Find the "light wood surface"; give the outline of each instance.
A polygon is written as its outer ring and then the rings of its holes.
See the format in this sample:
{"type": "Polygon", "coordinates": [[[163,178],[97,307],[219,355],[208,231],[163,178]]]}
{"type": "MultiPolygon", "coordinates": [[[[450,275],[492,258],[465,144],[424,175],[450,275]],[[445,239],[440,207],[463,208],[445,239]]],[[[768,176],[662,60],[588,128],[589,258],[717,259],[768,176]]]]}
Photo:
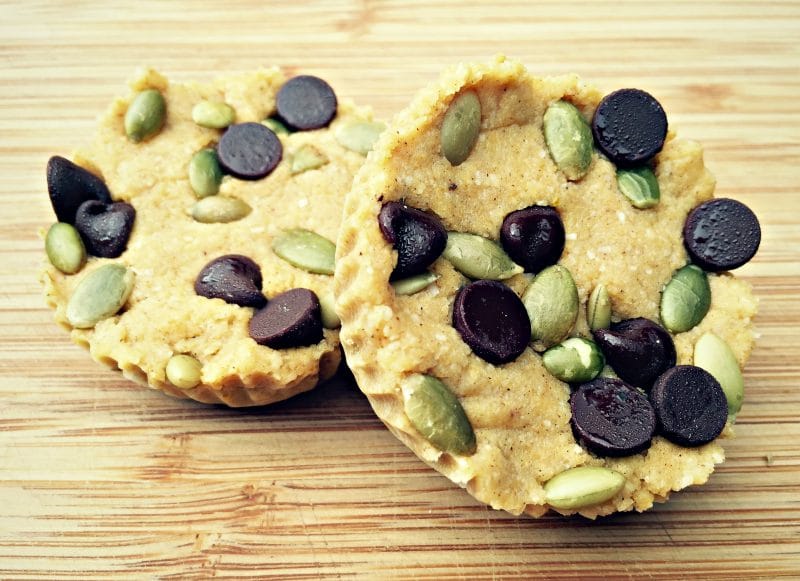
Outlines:
{"type": "Polygon", "coordinates": [[[800,170],[800,2],[446,2],[435,0],[249,2],[195,1],[0,2],[0,437],[0,578],[205,578],[217,575],[284,579],[605,578],[800,578],[800,170]],[[339,94],[373,106],[377,114],[389,118],[446,65],[462,60],[487,59],[498,51],[520,59],[539,74],[578,73],[607,90],[636,85],[658,95],[679,134],[705,143],[707,165],[718,178],[718,195],[739,198],[758,212],[764,233],[761,251],[739,274],[750,281],[761,300],[758,344],[746,372],[747,396],[734,441],[727,443],[728,460],[705,486],[673,495],[671,502],[644,514],[627,514],[591,522],[576,518],[517,518],[485,508],[417,460],[383,428],[360,393],[346,377],[306,395],[268,408],[236,411],[175,400],[134,385],[97,366],[54,325],[36,280],[43,247],[36,231],[52,222],[43,173],[48,156],[67,153],[90,138],[96,115],[120,92],[137,65],[151,64],[177,80],[208,79],[221,72],[275,64],[324,76],[339,94]]]}

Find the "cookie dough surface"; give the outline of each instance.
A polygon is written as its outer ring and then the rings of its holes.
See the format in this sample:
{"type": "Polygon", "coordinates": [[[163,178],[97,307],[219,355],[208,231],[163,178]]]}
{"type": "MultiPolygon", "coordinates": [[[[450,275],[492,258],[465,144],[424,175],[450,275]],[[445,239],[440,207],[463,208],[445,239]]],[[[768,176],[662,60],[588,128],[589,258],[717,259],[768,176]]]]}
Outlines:
{"type": "Polygon", "coordinates": [[[253,309],[198,296],[192,287],[199,272],[210,260],[225,254],[243,254],[260,265],[266,298],[296,287],[310,288],[321,297],[332,297],[332,276],[308,273],[283,261],[270,250],[273,238],[287,228],[305,228],[336,241],[344,197],[365,157],[342,147],[333,135],[340,124],[356,118],[370,119],[371,113],[340,101],[337,115],[329,128],[282,135],[283,161],[264,179],[249,182],[225,175],[218,195],[240,198],[253,208],[249,216],[231,223],[204,224],[194,221],[188,212],[197,199],[189,184],[187,168],[193,154],[218,142],[223,131],[201,127],[192,121],[192,107],[202,100],[225,101],[236,110],[236,122],[261,121],[275,112],[275,95],[286,79],[277,69],[223,77],[210,84],[170,83],[156,71],[147,70],[131,82],[132,93],[151,88],[161,91],[167,103],[167,121],[159,135],[139,144],[127,140],[122,122],[132,96],[117,99],[102,117],[91,145],[75,153],[72,160],[103,178],[116,201],[129,201],[136,209],[136,220],[126,251],[115,260],[92,258],[77,275],[64,275],[49,264],[43,273],[48,303],[55,309],[57,322],[70,329],[64,308],[77,283],[90,271],[109,261],[122,263],[136,272],[135,288],[121,313],[98,323],[93,329],[71,329],[72,340],[88,348],[95,360],[121,370],[126,377],[171,394],[204,402],[241,406],[267,404],[310,389],[334,373],[341,359],[338,330],[325,330],[323,341],[308,347],[275,350],[257,344],[247,333],[253,309]],[[173,354],[190,354],[202,363],[201,385],[183,390],[167,382],[164,366],[173,354]],[[292,176],[289,168],[292,153],[308,142],[326,155],[330,163],[292,176]]]}
{"type": "MultiPolygon", "coordinates": [[[[552,162],[544,141],[541,118],[549,105],[562,98],[571,101],[589,120],[602,95],[574,76],[542,79],[530,76],[522,65],[499,58],[489,65],[463,65],[445,72],[439,82],[419,93],[411,105],[397,116],[357,175],[345,205],[345,217],[337,246],[336,291],[344,350],[360,387],[387,427],[422,459],[495,509],[538,516],[548,511],[542,486],[555,475],[576,465],[606,466],[626,476],[623,490],[609,501],[577,511],[590,518],[618,511],[645,510],[674,491],[705,482],[725,454],[718,440],[698,448],[682,448],[656,435],[648,452],[622,458],[595,457],[577,443],[570,428],[569,387],[545,371],[539,354],[528,348],[517,360],[496,367],[473,354],[451,323],[453,301],[458,289],[468,281],[441,256],[430,269],[441,276],[434,284],[412,296],[396,296],[388,282],[397,254],[379,231],[377,216],[383,203],[395,200],[437,214],[448,231],[470,232],[498,240],[501,222],[508,213],[535,204],[558,207],[568,238],[560,263],[570,269],[578,288],[582,308],[572,335],[589,335],[584,313],[588,295],[599,282],[607,286],[615,317],[658,319],[660,292],[675,270],[688,262],[680,232],[689,209],[712,196],[715,180],[704,167],[700,145],[670,135],[656,162],[662,202],[650,210],[637,210],[618,192],[614,166],[595,152],[587,176],[570,183],[552,162]],[[442,380],[458,397],[476,433],[477,452],[469,456],[451,456],[433,447],[414,429],[405,413],[400,384],[414,374],[429,374],[442,380]],[[467,160],[454,168],[440,153],[440,131],[443,117],[454,96],[468,87],[477,92],[481,103],[481,128],[478,140],[467,160]]],[[[707,330],[728,341],[743,366],[753,346],[752,323],[757,304],[747,284],[728,275],[711,275],[712,303],[709,313],[698,327],[674,337],[679,364],[691,363],[694,341],[707,330]]],[[[521,296],[529,281],[529,275],[519,275],[505,282],[521,296]]],[[[730,437],[733,429],[728,425],[721,437],[730,437]]]]}

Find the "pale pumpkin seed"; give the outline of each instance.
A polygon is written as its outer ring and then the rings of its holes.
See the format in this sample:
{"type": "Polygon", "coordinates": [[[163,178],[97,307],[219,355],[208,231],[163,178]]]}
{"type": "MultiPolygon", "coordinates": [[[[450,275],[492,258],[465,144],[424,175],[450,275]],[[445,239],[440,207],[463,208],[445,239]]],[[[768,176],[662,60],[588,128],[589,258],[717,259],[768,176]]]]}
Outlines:
{"type": "Polygon", "coordinates": [[[566,470],[550,479],[544,486],[545,502],[555,508],[565,510],[574,510],[600,504],[612,498],[620,492],[624,486],[625,477],[618,472],[604,467],[592,466],[581,466],[566,470]]]}
{"type": "Polygon", "coordinates": [[[293,265],[313,273],[331,275],[334,271],[335,243],[312,231],[304,229],[290,229],[277,236],[272,243],[272,248],[276,255],[293,265]]]}
{"type": "Polygon", "coordinates": [[[191,215],[197,221],[203,223],[226,223],[239,220],[247,216],[252,210],[251,206],[239,199],[217,195],[213,195],[199,200],[191,209],[191,215]]]}
{"type": "Polygon", "coordinates": [[[340,125],[335,132],[335,137],[339,144],[347,149],[366,156],[380,135],[385,130],[386,126],[383,122],[360,120],[354,120],[340,125]]]}
{"type": "Polygon", "coordinates": [[[476,441],[474,431],[466,414],[458,399],[442,381],[429,375],[417,375],[406,381],[403,387],[404,409],[411,423],[427,441],[440,450],[457,455],[470,455],[476,452],[476,441]]]}
{"type": "Polygon", "coordinates": [[[277,135],[289,135],[290,133],[289,129],[281,122],[274,118],[268,118],[260,122],[271,130],[277,135]]]}
{"type": "Polygon", "coordinates": [[[137,143],[145,140],[159,133],[163,126],[166,118],[166,103],[161,93],[154,89],[148,89],[137,94],[129,105],[124,118],[124,126],[126,134],[132,142],[137,143]]]}
{"type": "Polygon", "coordinates": [[[744,396],[744,381],[738,361],[730,346],[722,339],[708,331],[695,343],[693,361],[694,365],[702,368],[709,372],[720,384],[727,398],[729,417],[734,418],[741,408],[744,396]]]}
{"type": "Polygon", "coordinates": [[[578,109],[571,103],[562,100],[556,102],[549,106],[543,117],[543,128],[546,144],[553,160],[569,181],[575,181],[581,179],[587,172],[592,161],[593,139],[590,127],[578,109]]]}
{"type": "Polygon", "coordinates": [[[710,308],[711,298],[711,291],[706,273],[698,267],[690,264],[676,271],[670,281],[665,287],[661,294],[660,315],[664,326],[673,333],[686,332],[701,322],[710,308]]]}
{"type": "Polygon", "coordinates": [[[321,167],[329,162],[328,157],[316,147],[309,144],[305,144],[296,150],[293,154],[291,159],[290,170],[293,175],[321,167]]]}
{"type": "Polygon", "coordinates": [[[660,200],[660,190],[657,179],[653,171],[647,167],[641,167],[633,169],[623,169],[617,170],[617,176],[618,188],[634,207],[640,209],[645,209],[650,208],[658,204],[660,200]]]}
{"type": "Polygon", "coordinates": [[[104,265],[89,273],[82,279],[75,289],[67,304],[66,313],[67,320],[73,327],[83,329],[92,327],[100,321],[116,314],[126,302],[133,288],[135,277],[134,273],[121,264],[112,263],[104,265]]]}
{"type": "Polygon", "coordinates": [[[604,284],[600,283],[595,287],[590,296],[587,303],[587,322],[589,327],[592,331],[609,327],[611,322],[611,305],[609,296],[606,288],[604,284]]]}
{"type": "Polygon", "coordinates": [[[542,363],[549,373],[560,380],[569,383],[584,383],[592,380],[601,372],[605,364],[604,358],[598,346],[592,341],[582,338],[574,337],[569,338],[545,351],[542,356],[542,363]]]}
{"type": "Polygon", "coordinates": [[[202,198],[217,194],[223,178],[223,173],[219,163],[216,150],[209,148],[200,151],[195,154],[190,161],[188,171],[189,180],[192,188],[197,197],[202,198]]]}
{"type": "Polygon", "coordinates": [[[235,119],[235,110],[227,103],[215,101],[201,101],[194,106],[192,112],[192,118],[195,123],[203,127],[215,129],[222,129],[227,127],[233,123],[235,119]]]}
{"type": "Polygon", "coordinates": [[[202,365],[197,359],[189,355],[183,354],[173,356],[168,360],[165,371],[168,381],[177,387],[183,389],[188,389],[196,387],[201,382],[202,365]]]}
{"type": "Polygon", "coordinates": [[[50,262],[60,271],[66,274],[75,274],[82,268],[86,261],[86,249],[78,231],[75,227],[67,223],[59,222],[51,226],[46,234],[45,243],[46,253],[50,262]]]}
{"type": "Polygon", "coordinates": [[[327,329],[335,329],[341,327],[341,321],[335,310],[335,302],[332,293],[325,293],[317,295],[320,303],[322,326],[327,329]]]}
{"type": "Polygon", "coordinates": [[[493,241],[478,235],[466,233],[448,232],[447,243],[442,255],[460,272],[466,276],[475,279],[503,280],[524,272],[523,267],[513,262],[500,245],[493,241]]]}
{"type": "Polygon", "coordinates": [[[441,149],[444,156],[453,166],[457,166],[467,159],[475,144],[479,135],[481,120],[481,105],[478,95],[472,90],[462,92],[452,101],[444,116],[441,129],[441,149]]]}
{"type": "Polygon", "coordinates": [[[531,320],[532,340],[534,349],[543,350],[563,340],[568,334],[577,319],[579,302],[577,288],[570,272],[564,267],[560,265],[553,265],[542,270],[534,279],[521,298],[531,320]]]}
{"type": "Polygon", "coordinates": [[[391,284],[396,295],[412,295],[423,290],[438,279],[440,275],[429,272],[425,272],[404,279],[393,281],[391,284]]]}

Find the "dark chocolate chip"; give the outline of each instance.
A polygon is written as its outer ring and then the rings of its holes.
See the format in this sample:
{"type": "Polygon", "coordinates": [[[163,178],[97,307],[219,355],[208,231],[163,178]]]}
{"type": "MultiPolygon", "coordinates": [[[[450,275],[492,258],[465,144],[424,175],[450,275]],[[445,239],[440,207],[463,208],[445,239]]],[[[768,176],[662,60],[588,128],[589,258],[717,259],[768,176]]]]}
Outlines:
{"type": "Polygon", "coordinates": [[[281,142],[271,130],[260,123],[249,122],[230,126],[222,136],[217,147],[218,161],[225,172],[235,177],[245,180],[257,180],[263,178],[272,172],[281,160],[283,151],[281,142]]]}
{"type": "Polygon", "coordinates": [[[696,366],[682,365],[670,369],[659,377],[650,393],[650,398],[658,420],[659,433],[671,442],[688,447],[696,447],[714,440],[724,429],[728,415],[728,406],[724,392],[717,380],[708,372],[696,366]]]}
{"type": "Polygon", "coordinates": [[[654,322],[644,318],[634,318],[612,324],[609,329],[599,329],[592,332],[608,363],[621,379],[637,387],[649,389],[658,376],[676,363],[676,352],[672,338],[666,330],[654,322]]]}
{"type": "Polygon", "coordinates": [[[103,181],[87,170],[60,156],[52,156],[48,162],[46,172],[48,190],[52,206],[59,222],[64,222],[74,225],[78,207],[87,200],[96,200],[106,203],[112,203],[111,194],[103,181]]]}
{"type": "Polygon", "coordinates": [[[615,165],[623,168],[641,165],[655,156],[662,148],[666,137],[668,124],[666,114],[657,100],[647,92],[637,89],[622,89],[605,96],[596,109],[592,123],[593,136],[598,147],[615,165]]]}
{"type": "Polygon", "coordinates": [[[501,241],[504,249],[514,261],[524,267],[526,272],[537,273],[546,267],[557,263],[563,251],[565,242],[565,232],[563,223],[556,209],[548,206],[533,206],[520,210],[514,211],[506,216],[501,227],[501,241]]]}
{"type": "Polygon", "coordinates": [[[199,273],[194,285],[195,292],[199,295],[209,298],[219,298],[229,303],[247,307],[262,308],[266,303],[266,299],[262,293],[262,276],[259,266],[251,259],[242,255],[232,254],[218,257],[207,264],[199,273]]]}
{"type": "Polygon", "coordinates": [[[249,327],[250,336],[258,343],[274,349],[280,349],[313,345],[322,340],[323,330],[321,319],[320,304],[317,296],[312,291],[302,288],[296,288],[280,294],[271,299],[265,307],[255,313],[250,322],[249,327]]]}
{"type": "Polygon", "coordinates": [[[89,255],[106,258],[115,258],[121,255],[126,248],[135,220],[136,212],[133,206],[124,202],[105,203],[97,200],[87,200],[80,205],[75,216],[75,226],[81,235],[89,255]]]}
{"type": "Polygon", "coordinates": [[[397,264],[391,275],[392,280],[400,279],[424,272],[442,253],[447,243],[447,233],[441,221],[435,216],[398,202],[389,202],[383,205],[379,214],[379,225],[384,238],[394,246],[398,253],[397,264]]]}
{"type": "Polygon", "coordinates": [[[495,365],[512,361],[522,354],[531,339],[531,327],[527,312],[520,298],[507,286],[499,282],[488,280],[479,280],[460,289],[456,296],[453,309],[453,325],[476,355],[495,365]]]}
{"type": "Polygon", "coordinates": [[[654,411],[646,395],[617,378],[599,378],[581,385],[570,397],[570,405],[572,414],[571,423],[576,438],[587,448],[598,455],[609,456],[626,456],[638,453],[649,448],[656,426],[656,419],[654,411]]]}
{"type": "Polygon", "coordinates": [[[748,262],[758,250],[761,239],[761,231],[759,221],[753,212],[745,205],[733,199],[720,198],[708,201],[694,208],[689,214],[685,222],[683,232],[685,246],[693,262],[706,271],[715,272],[730,270],[741,266],[748,262]]]}
{"type": "Polygon", "coordinates": [[[303,75],[292,78],[283,85],[277,93],[276,102],[277,112],[280,118],[292,129],[301,131],[322,128],[330,124],[337,111],[337,98],[332,88],[323,80],[313,76],[303,75]]]}

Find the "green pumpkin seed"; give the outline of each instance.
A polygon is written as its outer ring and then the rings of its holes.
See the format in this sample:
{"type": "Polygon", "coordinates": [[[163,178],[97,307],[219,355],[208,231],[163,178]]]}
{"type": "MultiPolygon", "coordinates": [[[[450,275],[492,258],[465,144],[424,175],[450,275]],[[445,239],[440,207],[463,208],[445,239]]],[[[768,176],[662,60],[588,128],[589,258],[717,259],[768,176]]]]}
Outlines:
{"type": "Polygon", "coordinates": [[[690,264],[676,271],[669,283],[665,287],[661,295],[660,313],[661,319],[665,327],[673,333],[686,332],[701,322],[710,308],[711,298],[711,291],[706,273],[698,267],[690,264]]]}
{"type": "Polygon", "coordinates": [[[457,455],[473,455],[477,449],[475,435],[469,420],[458,399],[442,381],[429,375],[417,375],[408,380],[403,387],[404,409],[411,423],[427,441],[440,450],[457,455]]]}
{"type": "Polygon", "coordinates": [[[291,159],[290,170],[293,175],[321,167],[329,162],[328,157],[317,148],[309,144],[306,144],[297,149],[293,154],[291,159]]]}
{"type": "Polygon", "coordinates": [[[179,354],[171,357],[167,363],[165,371],[168,381],[177,387],[183,389],[188,389],[196,387],[201,382],[202,365],[198,360],[191,356],[183,354],[179,354]]]}
{"type": "Polygon", "coordinates": [[[253,210],[250,206],[242,200],[218,195],[214,195],[199,200],[191,209],[191,215],[197,221],[203,223],[226,223],[239,220],[247,216],[253,210]]]}
{"type": "Polygon", "coordinates": [[[89,273],[82,279],[75,289],[67,304],[66,313],[67,320],[73,327],[83,329],[92,327],[100,321],[116,314],[126,302],[132,290],[135,278],[134,273],[121,264],[112,263],[104,265],[89,273]]]}
{"type": "Polygon", "coordinates": [[[129,105],[124,120],[125,133],[132,142],[137,143],[145,140],[159,133],[163,126],[166,118],[166,103],[161,93],[153,88],[141,92],[136,95],[129,105]]]}
{"type": "Polygon", "coordinates": [[[272,243],[272,248],[276,255],[293,265],[313,273],[332,275],[334,270],[335,244],[315,232],[303,229],[292,229],[284,232],[275,238],[272,243]]]}
{"type": "Polygon", "coordinates": [[[477,94],[471,90],[463,92],[452,101],[444,116],[441,129],[441,150],[446,159],[454,166],[459,165],[468,158],[479,136],[481,120],[481,105],[477,94]]]}
{"type": "Polygon", "coordinates": [[[235,110],[229,105],[223,102],[205,101],[201,101],[194,106],[192,112],[192,118],[195,123],[203,127],[215,129],[222,129],[227,127],[233,123],[235,119],[235,110]]]}
{"type": "Polygon", "coordinates": [[[452,232],[448,232],[448,237],[443,256],[460,272],[466,276],[475,279],[503,280],[524,272],[523,268],[515,263],[496,242],[475,234],[452,232]]]}
{"type": "Polygon", "coordinates": [[[438,279],[439,275],[430,272],[429,271],[403,279],[394,281],[391,284],[396,295],[412,295],[423,290],[438,279]]]}
{"type": "Polygon", "coordinates": [[[636,209],[645,209],[650,208],[658,204],[660,200],[660,190],[657,179],[653,171],[647,167],[634,168],[636,169],[617,170],[617,180],[619,189],[636,209]]]}
{"type": "Polygon", "coordinates": [[[289,135],[290,133],[289,129],[281,122],[274,118],[267,118],[260,123],[267,127],[277,135],[289,135]]]}
{"type": "Polygon", "coordinates": [[[324,293],[317,296],[320,303],[322,324],[325,329],[335,329],[341,327],[341,321],[335,310],[335,302],[332,293],[324,293]]]}
{"type": "Polygon", "coordinates": [[[741,408],[744,396],[744,382],[737,358],[728,344],[722,339],[710,332],[706,332],[696,343],[694,349],[694,365],[702,368],[709,372],[720,384],[727,399],[729,415],[734,418],[741,408]]]}
{"type": "Polygon", "coordinates": [[[218,160],[217,153],[212,149],[208,148],[200,151],[195,154],[190,161],[188,171],[190,184],[197,197],[202,198],[217,194],[223,177],[223,173],[218,160]]]}
{"type": "Polygon", "coordinates": [[[621,491],[625,483],[625,478],[622,474],[607,468],[595,466],[581,466],[566,470],[550,479],[544,486],[545,496],[545,502],[556,508],[566,510],[578,509],[599,504],[612,498],[621,491]]]}
{"type": "Polygon", "coordinates": [[[592,331],[609,327],[611,322],[611,305],[609,296],[605,285],[601,283],[596,286],[589,298],[587,304],[587,322],[589,327],[592,331]]]}
{"type": "Polygon", "coordinates": [[[49,261],[60,271],[66,274],[74,274],[81,270],[86,261],[86,250],[80,235],[75,227],[70,224],[58,222],[50,227],[45,238],[45,248],[49,261]]]}
{"type": "Polygon", "coordinates": [[[542,360],[544,366],[550,374],[562,381],[569,383],[581,383],[590,381],[599,375],[605,364],[604,358],[598,346],[593,342],[584,338],[574,337],[566,340],[559,344],[552,347],[543,353],[542,360]]]}
{"type": "Polygon", "coordinates": [[[340,125],[335,132],[335,137],[339,144],[347,149],[366,156],[386,127],[385,123],[362,120],[357,120],[340,125]]]}
{"type": "Polygon", "coordinates": [[[579,302],[577,288],[571,274],[564,266],[555,265],[546,268],[537,275],[523,295],[522,299],[531,321],[533,347],[537,350],[543,350],[563,340],[568,334],[577,319],[579,302]]]}
{"type": "Polygon", "coordinates": [[[553,160],[569,181],[575,181],[581,179],[587,172],[592,161],[593,145],[593,139],[590,127],[578,109],[571,103],[562,100],[556,102],[549,106],[543,117],[543,128],[546,144],[553,160]]]}

